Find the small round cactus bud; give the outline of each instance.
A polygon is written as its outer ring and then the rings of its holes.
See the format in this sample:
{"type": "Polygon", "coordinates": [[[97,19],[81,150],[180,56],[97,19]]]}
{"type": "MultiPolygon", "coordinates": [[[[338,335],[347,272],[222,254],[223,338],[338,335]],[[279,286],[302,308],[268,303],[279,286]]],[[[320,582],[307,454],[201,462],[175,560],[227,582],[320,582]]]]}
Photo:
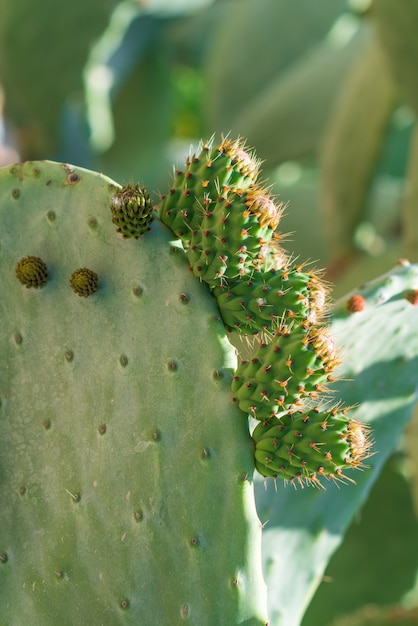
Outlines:
{"type": "Polygon", "coordinates": [[[47,283],[48,271],[46,264],[42,260],[42,259],[36,256],[26,256],[19,260],[16,266],[16,276],[20,282],[28,288],[39,288],[43,286],[47,283]]]}
{"type": "Polygon", "coordinates": [[[353,482],[351,478],[344,474],[345,470],[364,467],[363,461],[370,456],[372,444],[369,426],[348,416],[348,409],[337,407],[327,411],[321,411],[318,407],[306,413],[298,414],[268,421],[256,427],[252,435],[255,448],[255,461],[258,472],[265,477],[274,476],[295,483],[319,486],[321,478],[330,479],[334,481],[353,482]]]}
{"type": "Polygon", "coordinates": [[[363,311],[366,305],[366,301],[364,297],[362,295],[358,294],[353,294],[349,299],[347,302],[347,309],[349,313],[357,313],[363,311]]]}
{"type": "Polygon", "coordinates": [[[79,268],[72,273],[70,279],[70,285],[73,290],[77,294],[82,297],[87,297],[93,294],[98,291],[99,285],[99,281],[97,273],[87,268],[79,268]]]}
{"type": "Polygon", "coordinates": [[[153,220],[153,206],[146,189],[138,184],[129,184],[123,187],[116,192],[112,199],[111,205],[112,221],[117,226],[117,232],[121,233],[124,238],[133,238],[137,239],[152,229],[150,225],[153,220]]]}

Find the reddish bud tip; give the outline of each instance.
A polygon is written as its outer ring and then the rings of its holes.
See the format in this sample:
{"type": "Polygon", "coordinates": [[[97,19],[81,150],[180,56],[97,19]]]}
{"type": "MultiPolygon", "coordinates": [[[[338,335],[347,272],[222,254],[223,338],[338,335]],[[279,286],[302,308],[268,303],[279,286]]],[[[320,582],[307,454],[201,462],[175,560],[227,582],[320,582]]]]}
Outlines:
{"type": "Polygon", "coordinates": [[[414,290],[407,291],[405,294],[405,297],[412,305],[417,306],[418,304],[418,289],[414,290]]]}
{"type": "Polygon", "coordinates": [[[351,296],[347,302],[347,308],[350,313],[354,313],[359,312],[364,310],[366,303],[365,298],[359,294],[355,294],[351,296]]]}

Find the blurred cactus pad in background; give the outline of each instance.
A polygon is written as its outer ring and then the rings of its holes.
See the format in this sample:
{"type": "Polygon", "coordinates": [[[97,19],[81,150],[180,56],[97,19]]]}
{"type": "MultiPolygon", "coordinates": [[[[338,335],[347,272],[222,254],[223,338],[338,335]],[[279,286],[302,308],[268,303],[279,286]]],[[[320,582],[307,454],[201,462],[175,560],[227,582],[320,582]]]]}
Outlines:
{"type": "Polygon", "coordinates": [[[105,0],[76,0],[63,14],[54,3],[2,0],[0,7],[0,350],[0,624],[7,626],[155,624],[309,626],[418,623],[418,426],[413,414],[418,386],[418,172],[416,131],[418,44],[418,0],[105,0]]]}

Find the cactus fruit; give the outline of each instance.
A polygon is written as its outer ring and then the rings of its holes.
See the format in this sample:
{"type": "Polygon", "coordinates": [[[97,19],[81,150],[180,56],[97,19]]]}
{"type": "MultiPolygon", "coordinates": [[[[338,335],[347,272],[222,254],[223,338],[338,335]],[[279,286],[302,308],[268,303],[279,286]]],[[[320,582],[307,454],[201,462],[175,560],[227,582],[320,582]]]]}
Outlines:
{"type": "Polygon", "coordinates": [[[187,269],[187,260],[168,229],[157,220],[145,237],[124,239],[115,232],[109,208],[120,187],[104,176],[53,162],[14,165],[0,170],[0,280],[5,297],[1,297],[0,428],[0,624],[20,626],[29,620],[36,626],[112,624],[182,624],[186,621],[201,626],[247,624],[263,626],[267,623],[266,594],[261,567],[261,526],[256,515],[251,479],[254,463],[247,425],[239,409],[231,403],[230,384],[236,359],[212,295],[187,269]],[[26,289],[14,274],[17,261],[28,254],[40,256],[49,269],[48,285],[41,289],[26,289]],[[68,282],[76,268],[88,268],[97,273],[101,286],[91,297],[77,297],[68,282]]]}

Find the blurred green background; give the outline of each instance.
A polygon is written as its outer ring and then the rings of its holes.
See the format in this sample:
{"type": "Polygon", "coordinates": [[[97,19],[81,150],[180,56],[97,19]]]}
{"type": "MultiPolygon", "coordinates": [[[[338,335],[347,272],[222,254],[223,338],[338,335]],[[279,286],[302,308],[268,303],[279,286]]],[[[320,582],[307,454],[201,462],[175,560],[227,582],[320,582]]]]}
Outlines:
{"type": "MultiPolygon", "coordinates": [[[[106,0],[75,0],[65,5],[52,0],[0,0],[0,166],[17,160],[52,159],[99,170],[123,183],[136,179],[147,186],[156,202],[170,184],[173,163],[181,165],[186,155],[198,147],[199,139],[230,134],[243,137],[263,161],[263,178],[271,183],[271,192],[288,205],[280,229],[286,234],[285,247],[294,255],[323,269],[334,286],[334,298],[384,272],[402,257],[418,262],[418,137],[415,122],[418,100],[418,0],[106,0]]],[[[417,478],[418,418],[413,421],[335,557],[303,621],[303,626],[354,626],[358,624],[418,624],[418,614],[380,613],[378,607],[418,607],[418,483],[417,478]]]]}

